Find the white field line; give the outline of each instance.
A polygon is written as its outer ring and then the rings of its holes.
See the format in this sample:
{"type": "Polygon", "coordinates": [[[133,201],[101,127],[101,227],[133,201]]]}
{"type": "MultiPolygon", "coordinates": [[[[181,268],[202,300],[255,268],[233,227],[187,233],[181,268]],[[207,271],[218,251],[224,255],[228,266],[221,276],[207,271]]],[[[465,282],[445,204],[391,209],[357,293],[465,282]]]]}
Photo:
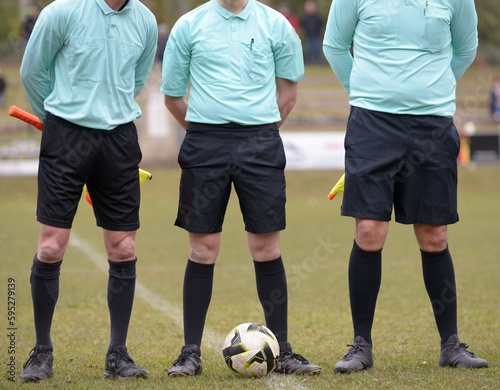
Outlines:
{"type": "MultiPolygon", "coordinates": [[[[136,283],[136,297],[140,299],[173,320],[176,325],[182,328],[182,310],[149,289],[138,280],[136,283]]],[[[103,272],[108,272],[108,262],[102,260],[107,258],[106,254],[96,249],[73,231],[72,231],[69,244],[85,255],[87,259],[103,272]]],[[[300,377],[295,377],[288,375],[270,375],[265,381],[269,388],[274,389],[292,389],[297,390],[308,389],[296,380],[300,377]]],[[[224,340],[224,336],[217,334],[209,328],[205,327],[203,337],[203,342],[206,346],[215,351],[220,351],[220,340],[224,340]]]]}

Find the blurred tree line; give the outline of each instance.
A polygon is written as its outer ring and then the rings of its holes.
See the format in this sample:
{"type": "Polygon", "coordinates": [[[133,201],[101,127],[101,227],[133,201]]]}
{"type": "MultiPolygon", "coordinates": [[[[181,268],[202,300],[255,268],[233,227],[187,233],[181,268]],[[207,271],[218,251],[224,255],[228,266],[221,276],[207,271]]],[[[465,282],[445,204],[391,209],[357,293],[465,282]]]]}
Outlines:
{"type": "MultiPolygon", "coordinates": [[[[14,54],[19,52],[21,25],[23,19],[29,12],[27,4],[34,4],[42,8],[51,2],[51,0],[0,0],[0,55],[3,57],[14,54]]],[[[480,49],[483,55],[488,61],[500,64],[500,13],[499,0],[475,0],[477,10],[479,18],[479,27],[480,49]]],[[[205,0],[142,0],[142,2],[150,8],[156,16],[159,23],[165,23],[171,27],[182,14],[207,1],[205,0]]],[[[304,0],[263,0],[262,2],[276,8],[282,2],[286,2],[298,17],[302,14],[304,0]]],[[[318,7],[320,12],[326,20],[330,6],[332,0],[317,0],[318,7]]]]}

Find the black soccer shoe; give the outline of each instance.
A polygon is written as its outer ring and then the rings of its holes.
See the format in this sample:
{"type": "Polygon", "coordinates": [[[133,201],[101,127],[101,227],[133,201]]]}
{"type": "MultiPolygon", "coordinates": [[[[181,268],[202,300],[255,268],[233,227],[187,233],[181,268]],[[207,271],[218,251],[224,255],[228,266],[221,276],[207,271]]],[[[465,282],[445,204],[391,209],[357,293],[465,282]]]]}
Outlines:
{"type": "Polygon", "coordinates": [[[374,366],[373,365],[372,345],[369,343],[361,336],[355,336],[353,344],[347,344],[350,348],[346,354],[335,364],[334,371],[338,373],[347,373],[369,369],[374,366]]]}
{"type": "Polygon", "coordinates": [[[489,365],[488,361],[478,357],[473,353],[467,350],[468,345],[464,343],[461,343],[456,334],[453,334],[446,342],[441,345],[441,352],[439,362],[440,367],[465,368],[485,368],[489,365]]]}
{"type": "Polygon", "coordinates": [[[168,376],[173,377],[185,377],[197,375],[202,373],[202,365],[200,348],[194,344],[190,344],[182,347],[181,352],[178,358],[173,362],[173,366],[168,370],[168,376]]]}
{"type": "Polygon", "coordinates": [[[20,375],[19,381],[23,383],[29,382],[33,382],[37,383],[48,378],[50,378],[54,375],[52,350],[49,346],[43,345],[39,345],[30,351],[30,356],[26,363],[24,364],[22,373],[20,375]]]}
{"type": "Polygon", "coordinates": [[[133,378],[148,378],[148,374],[146,370],[135,363],[133,359],[129,355],[125,346],[117,346],[112,351],[107,353],[106,358],[104,376],[105,379],[116,379],[121,381],[133,378]]]}
{"type": "Polygon", "coordinates": [[[273,372],[280,374],[314,375],[319,375],[322,370],[320,366],[315,365],[311,363],[301,355],[293,352],[290,343],[280,343],[280,354],[277,360],[277,364],[273,372]]]}

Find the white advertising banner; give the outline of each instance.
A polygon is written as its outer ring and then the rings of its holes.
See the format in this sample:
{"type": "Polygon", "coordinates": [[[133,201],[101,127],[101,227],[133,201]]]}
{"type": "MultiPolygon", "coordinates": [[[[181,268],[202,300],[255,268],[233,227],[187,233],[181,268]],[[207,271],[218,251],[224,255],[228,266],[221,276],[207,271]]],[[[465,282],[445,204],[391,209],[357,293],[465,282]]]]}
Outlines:
{"type": "Polygon", "coordinates": [[[345,132],[280,132],[284,144],[287,161],[286,169],[291,170],[324,170],[331,169],[336,170],[344,168],[344,142],[345,132]]]}
{"type": "MultiPolygon", "coordinates": [[[[344,132],[280,132],[284,145],[287,161],[286,170],[340,170],[344,169],[344,132]]],[[[32,159],[8,160],[0,159],[0,176],[23,175],[36,175],[38,164],[38,160],[32,159]]]]}
{"type": "Polygon", "coordinates": [[[38,168],[38,160],[0,160],[0,176],[33,176],[37,174],[38,168]]]}

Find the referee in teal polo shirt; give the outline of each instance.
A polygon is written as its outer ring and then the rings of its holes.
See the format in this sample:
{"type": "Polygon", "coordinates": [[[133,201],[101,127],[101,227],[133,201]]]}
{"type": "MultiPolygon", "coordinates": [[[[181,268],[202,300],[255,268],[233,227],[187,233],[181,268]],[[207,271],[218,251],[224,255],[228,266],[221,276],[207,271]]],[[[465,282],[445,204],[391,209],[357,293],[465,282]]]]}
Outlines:
{"type": "Polygon", "coordinates": [[[249,247],[254,263],[258,295],[264,310],[266,324],[275,334],[280,344],[280,354],[275,372],[286,374],[319,374],[322,369],[292,351],[287,335],[287,284],[279,243],[279,231],[285,229],[285,155],[279,129],[296,103],[297,82],[305,75],[300,38],[282,14],[254,0],[211,0],[181,17],[173,27],[164,56],[161,91],[165,96],[165,105],[186,132],[177,160],[182,169],[178,213],[175,225],[189,231],[190,249],[185,273],[183,293],[184,321],[184,345],[178,358],[168,372],[168,376],[189,376],[201,373],[201,341],[212,292],[214,267],[221,243],[221,234],[224,217],[232,186],[238,195],[249,247]],[[185,99],[190,82],[189,99],[185,99]]]}
{"type": "Polygon", "coordinates": [[[457,82],[474,60],[478,43],[477,32],[477,16],[473,0],[332,0],[323,46],[325,55],[333,71],[348,93],[351,108],[345,140],[345,187],[341,215],[355,218],[355,237],[349,261],[349,289],[354,338],[349,350],[334,366],[334,372],[347,373],[369,369],[373,366],[372,341],[372,328],[377,300],[382,278],[382,252],[387,236],[393,209],[396,222],[412,225],[420,253],[425,287],[432,305],[441,343],[439,366],[477,368],[488,367],[488,362],[467,350],[467,345],[458,339],[456,287],[452,257],[448,248],[447,225],[458,222],[457,203],[457,157],[459,149],[459,137],[453,121],[455,111],[457,82]]]}
{"type": "Polygon", "coordinates": [[[52,319],[59,293],[59,277],[62,260],[68,244],[72,225],[85,182],[91,195],[97,224],[102,228],[109,263],[108,300],[111,333],[105,364],[104,377],[123,380],[138,377],[145,378],[149,374],[131,359],[125,347],[135,291],[136,268],[135,239],[139,223],[139,208],[140,198],[138,166],[142,156],[134,122],[142,114],[135,98],[143,88],[154,62],[157,40],[157,24],[154,16],[139,0],[56,0],[42,10],[26,48],[20,70],[23,85],[34,113],[44,123],[39,160],[38,181],[37,219],[40,223],[38,250],[34,257],[31,272],[31,284],[36,334],[36,343],[20,377],[20,382],[39,382],[54,375],[51,334],[52,319]]]}

